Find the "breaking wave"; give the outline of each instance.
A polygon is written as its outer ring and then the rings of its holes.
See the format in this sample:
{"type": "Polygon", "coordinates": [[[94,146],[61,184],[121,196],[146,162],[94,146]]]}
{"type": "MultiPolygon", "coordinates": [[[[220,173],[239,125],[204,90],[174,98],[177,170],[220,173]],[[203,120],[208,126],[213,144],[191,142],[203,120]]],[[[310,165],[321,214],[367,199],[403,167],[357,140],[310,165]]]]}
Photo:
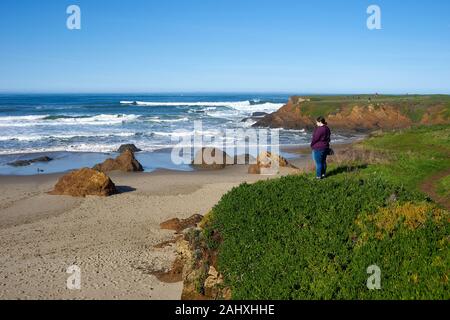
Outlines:
{"type": "Polygon", "coordinates": [[[284,105],[279,103],[263,102],[256,100],[245,100],[247,101],[227,102],[156,102],[134,101],[121,101],[120,103],[124,105],[146,106],[149,107],[225,107],[243,111],[260,110],[271,110],[276,111],[284,105]]]}
{"type": "Polygon", "coordinates": [[[0,117],[0,127],[27,127],[44,125],[47,126],[70,125],[114,125],[137,120],[140,117],[137,115],[115,114],[100,114],[102,115],[88,116],[83,116],[45,115],[15,116],[0,117]]]}

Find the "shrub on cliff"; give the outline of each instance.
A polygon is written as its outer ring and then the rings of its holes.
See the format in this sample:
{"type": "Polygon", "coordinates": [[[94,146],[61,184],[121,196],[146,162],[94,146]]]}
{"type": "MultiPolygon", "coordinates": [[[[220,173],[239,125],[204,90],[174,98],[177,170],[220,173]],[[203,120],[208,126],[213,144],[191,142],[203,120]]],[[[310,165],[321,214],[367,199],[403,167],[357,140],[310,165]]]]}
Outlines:
{"type": "Polygon", "coordinates": [[[449,213],[434,206],[420,194],[407,191],[401,187],[386,183],[376,178],[360,179],[349,174],[322,181],[312,181],[304,176],[291,176],[276,180],[260,182],[252,185],[244,184],[225,195],[214,209],[204,232],[206,236],[220,234],[220,244],[210,237],[209,245],[219,250],[218,266],[235,299],[450,299],[450,292],[448,284],[449,246],[449,213]],[[381,290],[369,290],[367,286],[367,268],[374,265],[381,269],[381,290]]]}

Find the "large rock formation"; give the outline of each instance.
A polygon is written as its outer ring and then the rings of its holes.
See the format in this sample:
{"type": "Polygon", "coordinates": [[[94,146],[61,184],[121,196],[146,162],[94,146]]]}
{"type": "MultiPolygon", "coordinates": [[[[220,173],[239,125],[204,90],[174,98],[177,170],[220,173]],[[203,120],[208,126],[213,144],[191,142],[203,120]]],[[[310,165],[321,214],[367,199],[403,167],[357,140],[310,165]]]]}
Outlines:
{"type": "Polygon", "coordinates": [[[60,178],[53,191],[50,192],[51,195],[64,195],[76,197],[95,196],[109,196],[117,193],[116,187],[109,177],[103,173],[89,168],[83,168],[83,169],[72,172],[60,178]]]}
{"type": "Polygon", "coordinates": [[[127,149],[120,156],[115,159],[108,159],[104,162],[95,166],[94,169],[103,172],[119,171],[128,172],[140,172],[144,171],[142,165],[136,160],[133,152],[127,149]]]}
{"type": "Polygon", "coordinates": [[[315,125],[315,119],[320,115],[325,116],[330,126],[334,129],[350,131],[368,132],[381,129],[387,130],[407,128],[415,124],[422,124],[426,125],[450,123],[450,97],[446,96],[411,96],[395,97],[374,95],[376,96],[355,96],[313,97],[309,98],[291,97],[286,105],[276,112],[266,116],[255,124],[254,127],[264,127],[294,129],[313,129],[315,125]]]}
{"type": "Polygon", "coordinates": [[[234,159],[229,156],[223,151],[219,149],[215,148],[205,147],[200,150],[195,156],[192,162],[192,166],[196,168],[205,169],[224,169],[228,165],[234,164],[234,159]]]}
{"type": "Polygon", "coordinates": [[[296,167],[290,164],[287,159],[277,154],[266,151],[260,154],[257,159],[257,163],[249,166],[248,171],[249,174],[259,174],[263,173],[264,169],[268,170],[273,169],[282,168],[291,168],[296,169],[296,167]]]}
{"type": "Polygon", "coordinates": [[[283,157],[277,154],[266,151],[260,154],[257,159],[257,164],[262,168],[269,168],[274,164],[278,164],[279,167],[289,167],[290,165],[288,161],[283,157]]]}
{"type": "Polygon", "coordinates": [[[256,123],[253,127],[267,127],[274,128],[297,129],[308,129],[314,127],[314,121],[310,117],[303,115],[301,111],[298,107],[302,102],[307,101],[301,98],[295,97],[291,97],[286,105],[281,108],[277,112],[267,115],[256,123]]]}

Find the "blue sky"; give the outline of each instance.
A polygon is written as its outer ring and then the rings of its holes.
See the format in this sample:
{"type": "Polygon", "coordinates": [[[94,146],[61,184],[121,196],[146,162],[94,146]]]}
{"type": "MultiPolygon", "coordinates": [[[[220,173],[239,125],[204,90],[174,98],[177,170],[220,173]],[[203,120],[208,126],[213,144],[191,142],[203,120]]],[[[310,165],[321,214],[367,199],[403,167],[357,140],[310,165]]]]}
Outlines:
{"type": "Polygon", "coordinates": [[[311,0],[110,0],[1,0],[0,5],[0,92],[277,92],[300,93],[450,93],[450,0],[421,1],[403,0],[347,0],[343,1],[311,0]],[[82,13],[82,30],[71,31],[66,28],[66,8],[72,4],[80,5],[82,13]],[[380,5],[382,12],[382,30],[369,31],[366,26],[367,7],[372,4],[380,5]]]}

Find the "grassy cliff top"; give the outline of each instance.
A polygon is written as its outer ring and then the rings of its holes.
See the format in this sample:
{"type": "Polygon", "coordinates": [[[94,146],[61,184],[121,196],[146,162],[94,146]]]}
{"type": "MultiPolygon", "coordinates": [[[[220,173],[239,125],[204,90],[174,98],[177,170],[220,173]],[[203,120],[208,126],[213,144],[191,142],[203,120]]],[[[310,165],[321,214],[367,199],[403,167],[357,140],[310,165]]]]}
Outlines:
{"type": "Polygon", "coordinates": [[[315,116],[335,114],[352,107],[367,107],[372,106],[376,108],[382,106],[389,106],[397,108],[405,114],[409,116],[414,122],[421,120],[425,112],[430,108],[439,108],[443,110],[445,118],[450,118],[450,95],[359,95],[325,96],[319,95],[317,96],[294,96],[290,98],[294,105],[301,105],[302,114],[310,116],[315,116]],[[299,104],[300,99],[305,99],[308,101],[304,101],[299,104]]]}
{"type": "Polygon", "coordinates": [[[350,103],[365,104],[369,105],[371,103],[402,103],[406,102],[416,104],[422,104],[426,105],[435,104],[450,103],[450,95],[380,95],[376,95],[363,94],[359,95],[323,95],[301,96],[295,96],[291,97],[294,102],[301,98],[310,100],[310,102],[319,103],[350,103]]]}

